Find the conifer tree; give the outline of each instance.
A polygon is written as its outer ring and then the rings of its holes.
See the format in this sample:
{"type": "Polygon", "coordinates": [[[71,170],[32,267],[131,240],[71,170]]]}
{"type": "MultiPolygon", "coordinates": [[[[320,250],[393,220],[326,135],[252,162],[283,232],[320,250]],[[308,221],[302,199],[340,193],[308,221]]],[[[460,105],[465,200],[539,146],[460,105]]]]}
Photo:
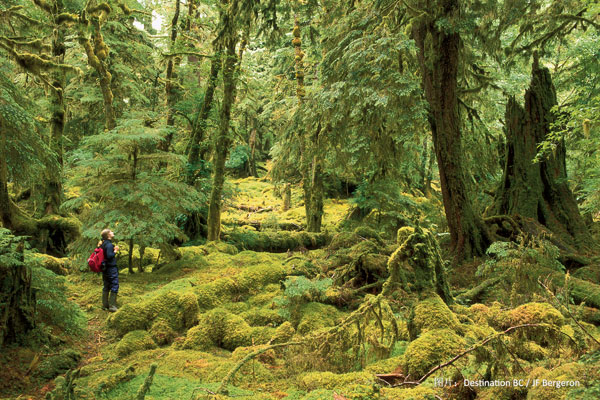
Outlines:
{"type": "MultiPolygon", "coordinates": [[[[130,245],[130,255],[135,243],[141,247],[156,246],[168,251],[174,239],[183,240],[185,236],[177,223],[177,216],[194,210],[205,201],[197,192],[186,185],[175,180],[177,168],[182,168],[183,158],[170,153],[159,151],[157,147],[165,133],[149,126],[149,120],[140,115],[133,114],[122,119],[113,131],[85,138],[82,143],[82,148],[76,155],[72,184],[82,188],[80,196],[65,203],[66,208],[82,211],[81,217],[85,228],[82,233],[82,238],[76,246],[77,250],[86,251],[98,237],[100,231],[109,226],[116,234],[118,240],[126,240],[130,245]],[[159,165],[165,165],[164,169],[158,169],[159,165]]],[[[128,266],[131,272],[131,258],[128,266]]]]}

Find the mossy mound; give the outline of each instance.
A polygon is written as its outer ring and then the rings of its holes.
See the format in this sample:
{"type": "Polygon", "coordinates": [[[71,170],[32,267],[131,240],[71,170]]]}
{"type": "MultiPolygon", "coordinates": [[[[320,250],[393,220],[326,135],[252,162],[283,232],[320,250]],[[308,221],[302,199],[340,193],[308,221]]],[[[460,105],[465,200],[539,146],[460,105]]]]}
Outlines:
{"type": "Polygon", "coordinates": [[[253,330],[241,316],[233,314],[222,308],[216,308],[200,316],[199,324],[188,331],[182,347],[187,349],[206,350],[213,346],[220,347],[232,351],[238,347],[251,345],[253,337],[256,336],[256,340],[264,339],[263,331],[253,330]]]}
{"type": "Polygon", "coordinates": [[[250,336],[251,338],[251,343],[256,345],[260,345],[268,343],[276,332],[275,328],[268,326],[257,326],[251,328],[250,336]]]}
{"type": "Polygon", "coordinates": [[[297,332],[302,335],[310,333],[326,327],[334,326],[340,316],[340,312],[333,306],[315,302],[311,302],[303,305],[300,309],[300,313],[301,317],[297,326],[297,332]]]}
{"type": "Polygon", "coordinates": [[[259,264],[247,268],[240,274],[235,277],[238,289],[243,293],[249,293],[253,294],[258,292],[261,289],[268,284],[277,283],[285,278],[287,272],[285,267],[280,264],[259,264]]]}
{"type": "Polygon", "coordinates": [[[288,320],[276,328],[272,338],[272,343],[284,343],[292,339],[292,338],[296,332],[292,324],[288,320]]]}
{"type": "Polygon", "coordinates": [[[404,355],[405,361],[405,371],[413,377],[418,378],[424,375],[433,367],[449,359],[460,352],[466,345],[465,340],[450,329],[438,329],[428,331],[409,344],[404,355]]]}
{"type": "Polygon", "coordinates": [[[431,293],[428,297],[418,302],[412,311],[408,323],[408,327],[411,340],[415,339],[425,332],[436,329],[449,329],[456,332],[459,329],[460,323],[455,315],[437,294],[431,293]]]}
{"type": "Polygon", "coordinates": [[[332,372],[308,372],[299,376],[297,382],[298,387],[304,390],[329,389],[329,390],[343,388],[347,388],[353,384],[365,385],[369,385],[373,386],[376,382],[376,378],[373,374],[366,372],[353,372],[342,374],[336,374],[332,372]]]}
{"type": "Polygon", "coordinates": [[[534,342],[530,341],[516,341],[516,345],[514,351],[515,355],[519,358],[531,362],[540,361],[548,358],[549,354],[549,350],[545,348],[534,342]]]}
{"type": "Polygon", "coordinates": [[[392,357],[386,359],[380,360],[370,364],[364,368],[364,372],[369,372],[375,374],[384,374],[391,373],[400,367],[404,364],[404,356],[396,356],[392,357]]]}
{"type": "Polygon", "coordinates": [[[191,349],[204,351],[210,349],[214,344],[211,335],[211,330],[209,326],[203,325],[198,325],[189,329],[187,333],[184,341],[182,345],[182,349],[191,349]]]}
{"type": "Polygon", "coordinates": [[[190,292],[181,294],[171,291],[167,291],[136,304],[126,304],[108,318],[107,322],[109,327],[115,330],[119,336],[134,330],[144,330],[148,329],[156,318],[161,318],[168,322],[169,326],[176,331],[181,331],[196,324],[198,320],[199,307],[197,298],[195,294],[190,292]]]}
{"type": "Polygon", "coordinates": [[[278,310],[266,308],[257,308],[255,307],[239,315],[251,326],[277,326],[283,323],[286,320],[279,314],[278,310]]]}
{"type": "Polygon", "coordinates": [[[277,283],[270,284],[264,287],[264,291],[253,296],[248,299],[247,302],[249,305],[257,307],[259,306],[272,305],[275,298],[281,295],[281,285],[277,283]]]}
{"type": "Polygon", "coordinates": [[[36,373],[36,375],[45,380],[49,380],[54,378],[59,375],[63,374],[69,370],[76,368],[81,358],[81,354],[75,350],[67,349],[55,355],[50,356],[40,363],[36,373]]]}
{"type": "Polygon", "coordinates": [[[157,318],[153,323],[149,331],[150,334],[155,343],[161,346],[166,345],[172,342],[177,335],[178,334],[174,331],[166,320],[162,318],[157,318]]]}
{"type": "Polygon", "coordinates": [[[494,302],[489,306],[477,303],[470,306],[469,311],[471,314],[474,322],[478,324],[486,324],[497,329],[506,329],[510,325],[508,312],[503,309],[503,305],[497,302],[494,302]]]}
{"type": "Polygon", "coordinates": [[[565,323],[564,318],[561,313],[548,303],[538,303],[534,302],[530,303],[524,304],[514,309],[509,312],[510,323],[513,325],[543,323],[553,325],[560,328],[565,323]]]}
{"type": "Polygon", "coordinates": [[[413,388],[381,388],[380,394],[383,400],[424,400],[435,399],[436,393],[434,389],[427,387],[421,386],[413,388]]]}
{"type": "Polygon", "coordinates": [[[117,355],[121,358],[138,351],[152,349],[158,347],[152,338],[152,336],[147,331],[141,330],[136,330],[128,333],[120,340],[115,349],[117,355]]]}
{"type": "Polygon", "coordinates": [[[328,249],[331,251],[342,249],[346,249],[351,247],[363,240],[359,235],[353,232],[341,232],[333,236],[330,245],[329,243],[328,249]]]}
{"type": "Polygon", "coordinates": [[[364,238],[371,239],[380,244],[383,244],[384,242],[381,236],[376,230],[372,228],[367,226],[362,225],[357,227],[354,231],[354,233],[362,238],[364,238]]]}
{"type": "Polygon", "coordinates": [[[228,243],[222,242],[215,242],[213,241],[199,247],[202,249],[208,254],[217,253],[226,253],[224,254],[234,255],[238,253],[238,248],[235,246],[228,243]]]}
{"type": "Polygon", "coordinates": [[[586,366],[576,363],[567,363],[552,370],[548,370],[542,367],[535,368],[528,377],[533,380],[537,379],[539,384],[530,388],[527,394],[527,400],[553,400],[566,399],[569,391],[573,390],[576,386],[571,386],[571,384],[577,382],[581,385],[581,378],[586,374],[586,366]]]}

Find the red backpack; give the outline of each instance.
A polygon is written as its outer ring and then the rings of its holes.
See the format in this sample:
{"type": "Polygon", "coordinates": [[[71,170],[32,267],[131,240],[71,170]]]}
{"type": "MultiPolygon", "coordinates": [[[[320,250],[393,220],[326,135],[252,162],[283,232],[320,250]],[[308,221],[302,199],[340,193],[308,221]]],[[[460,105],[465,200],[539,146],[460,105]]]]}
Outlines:
{"type": "Polygon", "coordinates": [[[92,272],[98,273],[102,272],[102,263],[104,260],[104,251],[102,247],[97,247],[88,259],[88,263],[89,267],[92,272]]]}

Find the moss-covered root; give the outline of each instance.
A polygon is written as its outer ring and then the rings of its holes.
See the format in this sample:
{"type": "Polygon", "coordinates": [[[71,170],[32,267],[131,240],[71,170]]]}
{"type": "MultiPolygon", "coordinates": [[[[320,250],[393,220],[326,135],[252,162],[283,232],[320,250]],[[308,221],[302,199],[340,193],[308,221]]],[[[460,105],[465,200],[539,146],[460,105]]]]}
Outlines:
{"type": "Polygon", "coordinates": [[[252,352],[247,355],[234,366],[222,380],[218,389],[216,393],[228,395],[227,388],[228,385],[235,375],[244,364],[257,356],[266,352],[272,349],[299,345],[304,343],[297,340],[297,342],[291,342],[281,343],[269,345],[264,346],[252,352]]]}
{"type": "Polygon", "coordinates": [[[146,394],[150,388],[152,384],[153,378],[157,368],[157,364],[152,364],[148,375],[145,380],[143,384],[139,389],[136,396],[136,400],[144,400],[146,394]]]}
{"type": "MultiPolygon", "coordinates": [[[[453,303],[438,245],[432,233],[427,230],[417,227],[414,232],[410,233],[406,239],[390,257],[388,263],[389,277],[383,288],[383,296],[389,296],[399,287],[406,289],[413,289],[418,292],[436,291],[447,304],[453,303]],[[412,282],[412,286],[408,287],[408,282],[412,282]]],[[[405,233],[399,231],[398,238],[404,237],[405,233]]]]}

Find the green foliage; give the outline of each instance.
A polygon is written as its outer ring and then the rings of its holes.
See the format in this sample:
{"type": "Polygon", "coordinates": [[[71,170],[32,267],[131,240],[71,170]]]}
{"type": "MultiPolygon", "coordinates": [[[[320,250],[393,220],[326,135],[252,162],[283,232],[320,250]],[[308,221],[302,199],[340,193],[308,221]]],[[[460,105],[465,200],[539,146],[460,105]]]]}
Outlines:
{"type": "Polygon", "coordinates": [[[239,173],[245,168],[250,158],[250,150],[249,146],[245,145],[236,145],[231,151],[228,159],[225,164],[225,167],[239,173]]]}
{"type": "Polygon", "coordinates": [[[285,289],[283,295],[275,298],[275,303],[280,307],[279,311],[282,316],[287,319],[296,319],[301,308],[305,304],[309,302],[316,302],[324,300],[326,291],[332,285],[333,281],[331,278],[317,279],[311,280],[303,276],[293,276],[286,279],[283,283],[285,289]]]}
{"type": "Polygon", "coordinates": [[[17,249],[21,241],[6,229],[0,228],[0,264],[4,268],[23,268],[27,266],[31,266],[31,284],[36,293],[36,321],[51,326],[58,328],[69,335],[77,336],[83,334],[87,323],[87,318],[78,305],[67,298],[66,279],[43,267],[40,258],[28,250],[24,250],[25,256],[23,260],[20,253],[17,249]]]}
{"type": "Polygon", "coordinates": [[[83,140],[81,149],[72,157],[75,167],[71,180],[73,185],[81,187],[80,196],[64,203],[67,209],[81,210],[85,228],[78,249],[89,249],[91,243],[97,239],[100,231],[107,227],[111,227],[119,239],[132,239],[140,245],[159,247],[168,245],[175,238],[184,238],[183,232],[177,224],[177,216],[183,213],[196,210],[199,204],[204,203],[205,198],[188,186],[175,180],[173,176],[174,168],[183,166],[183,158],[171,154],[158,151],[157,146],[162,138],[162,131],[146,126],[142,115],[132,115],[127,119],[122,119],[115,130],[101,135],[91,136],[83,140]]]}
{"type": "Polygon", "coordinates": [[[66,278],[58,275],[38,264],[32,270],[32,284],[36,291],[36,301],[38,318],[45,323],[49,325],[58,327],[66,333],[73,336],[82,335],[87,327],[87,320],[86,316],[77,304],[67,299],[67,295],[66,278]]]}
{"type": "Polygon", "coordinates": [[[0,70],[0,122],[2,129],[1,135],[5,137],[7,143],[0,147],[0,158],[4,159],[7,164],[10,177],[22,183],[27,183],[34,180],[39,181],[41,177],[46,177],[58,167],[55,156],[42,135],[40,127],[34,118],[35,114],[35,105],[23,96],[22,91],[0,70]]]}

